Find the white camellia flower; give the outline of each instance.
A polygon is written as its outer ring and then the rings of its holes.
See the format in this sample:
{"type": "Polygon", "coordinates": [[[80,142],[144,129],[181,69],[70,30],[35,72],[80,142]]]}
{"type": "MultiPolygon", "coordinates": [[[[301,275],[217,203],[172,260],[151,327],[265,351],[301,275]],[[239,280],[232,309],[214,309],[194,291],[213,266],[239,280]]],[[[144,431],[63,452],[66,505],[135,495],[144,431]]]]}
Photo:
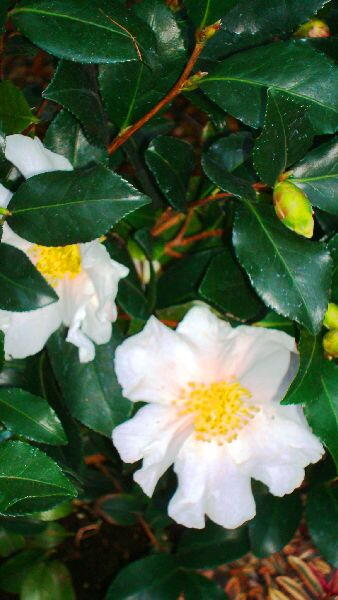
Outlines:
{"type": "Polygon", "coordinates": [[[262,481],[275,496],[282,496],[291,492],[303,482],[304,467],[319,460],[323,453],[323,447],[311,431],[299,406],[281,406],[280,401],[294,376],[297,363],[295,340],[284,332],[256,327],[242,326],[235,328],[217,317],[207,308],[200,306],[190,310],[174,332],[154,317],[150,318],[142,332],[129,338],[118,347],[115,360],[116,373],[124,394],[129,400],[148,402],[132,419],[115,428],[113,432],[113,441],[123,460],[132,463],[143,458],[143,467],[133,475],[146,494],[151,496],[160,477],[172,463],[178,478],[178,489],[169,504],[169,514],[175,521],[188,527],[204,528],[206,515],[225,528],[235,528],[255,516],[255,504],[251,488],[251,478],[262,481]]]}
{"type": "MultiPolygon", "coordinates": [[[[36,267],[60,297],[58,301],[37,310],[22,312],[13,312],[0,310],[0,328],[5,334],[5,354],[13,358],[22,358],[36,353],[42,349],[49,337],[62,323],[69,327],[67,340],[79,348],[79,357],[81,362],[88,362],[95,357],[95,344],[106,344],[111,337],[112,323],[118,317],[115,302],[119,280],[127,275],[129,271],[126,267],[111,259],[105,247],[97,240],[87,243],[56,247],[46,247],[30,243],[17,235],[4,223],[2,241],[24,251],[36,267]]],[[[33,139],[19,134],[7,136],[5,143],[5,156],[20,172],[26,178],[42,173],[58,170],[72,171],[72,166],[66,158],[45,148],[38,138],[33,139]]],[[[12,195],[5,187],[0,185],[0,206],[7,207],[12,195]]]]}

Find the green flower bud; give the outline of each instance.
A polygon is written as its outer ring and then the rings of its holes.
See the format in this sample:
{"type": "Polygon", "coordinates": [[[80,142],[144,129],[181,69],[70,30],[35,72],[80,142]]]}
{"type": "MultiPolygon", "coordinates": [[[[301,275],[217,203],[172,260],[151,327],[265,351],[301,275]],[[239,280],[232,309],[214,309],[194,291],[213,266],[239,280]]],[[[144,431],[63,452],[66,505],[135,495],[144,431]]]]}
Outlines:
{"type": "Polygon", "coordinates": [[[295,37],[308,38],[326,38],[330,36],[330,31],[328,25],[324,21],[317,19],[313,19],[300,26],[298,30],[294,33],[295,37]]]}
{"type": "Polygon", "coordinates": [[[330,329],[338,329],[338,305],[334,303],[329,303],[328,308],[324,317],[323,323],[326,328],[330,329]]]}
{"type": "Polygon", "coordinates": [[[285,226],[299,234],[309,238],[313,237],[314,222],[312,214],[312,207],[306,195],[296,186],[288,180],[276,183],[273,194],[273,200],[277,216],[285,226]]]}
{"type": "Polygon", "coordinates": [[[338,358],[338,329],[332,329],[326,333],[323,339],[323,346],[326,353],[330,356],[334,358],[338,358]]]}

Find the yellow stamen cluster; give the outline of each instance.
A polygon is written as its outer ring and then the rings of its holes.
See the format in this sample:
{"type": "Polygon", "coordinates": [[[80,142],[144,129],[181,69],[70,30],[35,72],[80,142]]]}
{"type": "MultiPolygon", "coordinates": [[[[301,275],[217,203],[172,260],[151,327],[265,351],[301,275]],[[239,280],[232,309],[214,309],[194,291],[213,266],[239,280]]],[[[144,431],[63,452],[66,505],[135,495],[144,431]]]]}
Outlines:
{"type": "Polygon", "coordinates": [[[227,442],[231,442],[237,438],[238,432],[246,426],[255,416],[260,409],[256,406],[242,399],[248,399],[252,396],[248,390],[235,381],[220,381],[208,385],[192,383],[188,383],[188,389],[183,392],[180,403],[183,407],[180,411],[180,415],[193,414],[195,432],[197,439],[204,441],[210,441],[215,440],[220,444],[227,442]]]}
{"type": "Polygon", "coordinates": [[[30,251],[35,263],[36,267],[49,283],[55,284],[66,276],[72,279],[76,277],[81,271],[81,257],[79,245],[77,244],[55,247],[47,247],[35,244],[30,251]]]}

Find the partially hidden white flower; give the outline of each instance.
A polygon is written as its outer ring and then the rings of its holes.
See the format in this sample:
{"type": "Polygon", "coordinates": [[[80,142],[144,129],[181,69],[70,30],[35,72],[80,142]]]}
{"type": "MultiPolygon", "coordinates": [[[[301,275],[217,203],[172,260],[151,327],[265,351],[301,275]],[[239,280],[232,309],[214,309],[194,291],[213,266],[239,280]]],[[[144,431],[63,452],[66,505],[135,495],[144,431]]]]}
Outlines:
{"type": "Polygon", "coordinates": [[[251,488],[251,478],[262,481],[275,496],[282,496],[291,492],[303,482],[304,467],[319,460],[325,450],[311,431],[299,406],[281,406],[280,401],[294,376],[297,363],[295,340],[284,332],[256,327],[244,326],[233,328],[226,322],[216,317],[207,307],[193,307],[173,332],[154,317],[150,318],[142,332],[124,341],[116,350],[115,365],[118,380],[126,397],[135,402],[140,401],[150,403],[141,408],[133,418],[113,430],[113,441],[123,460],[132,463],[143,458],[143,467],[133,475],[146,494],[151,496],[160,477],[172,463],[178,478],[177,490],[169,504],[168,513],[175,521],[188,527],[204,528],[206,515],[225,528],[235,528],[255,516],[255,503],[251,488]]]}
{"type": "MultiPolygon", "coordinates": [[[[69,327],[67,340],[79,348],[79,357],[81,362],[88,362],[95,357],[95,344],[102,344],[108,342],[111,336],[112,323],[118,317],[115,302],[119,280],[127,275],[129,271],[125,266],[111,259],[105,247],[97,240],[87,243],[70,245],[62,247],[46,247],[30,243],[17,235],[4,223],[2,241],[24,251],[36,267],[58,294],[59,300],[47,306],[33,311],[15,312],[0,310],[0,328],[5,334],[5,354],[13,358],[22,358],[36,353],[41,350],[49,337],[62,323],[69,327]]],[[[45,148],[37,137],[33,139],[19,134],[7,136],[5,143],[5,157],[27,178],[40,173],[58,170],[72,171],[72,166],[68,159],[45,148]]],[[[12,195],[5,187],[0,184],[0,206],[7,207],[12,195]]]]}

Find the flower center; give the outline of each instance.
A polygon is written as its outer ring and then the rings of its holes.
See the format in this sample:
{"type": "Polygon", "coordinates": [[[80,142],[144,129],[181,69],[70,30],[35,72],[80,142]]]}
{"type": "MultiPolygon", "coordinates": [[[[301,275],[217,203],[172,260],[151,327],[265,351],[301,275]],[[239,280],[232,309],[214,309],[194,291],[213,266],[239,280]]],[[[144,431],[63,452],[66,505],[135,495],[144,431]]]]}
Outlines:
{"type": "Polygon", "coordinates": [[[255,416],[260,408],[243,400],[251,398],[251,393],[239,383],[235,381],[219,381],[209,385],[199,384],[193,382],[188,384],[188,389],[184,391],[181,400],[183,404],[180,414],[193,414],[195,431],[197,439],[209,442],[215,438],[219,444],[226,442],[231,442],[237,438],[238,432],[246,426],[255,416]]]}
{"type": "Polygon", "coordinates": [[[35,261],[35,266],[46,279],[49,283],[54,284],[59,280],[63,279],[67,275],[72,279],[76,277],[81,271],[81,257],[79,245],[77,244],[55,247],[47,247],[35,244],[30,251],[35,261]]]}

